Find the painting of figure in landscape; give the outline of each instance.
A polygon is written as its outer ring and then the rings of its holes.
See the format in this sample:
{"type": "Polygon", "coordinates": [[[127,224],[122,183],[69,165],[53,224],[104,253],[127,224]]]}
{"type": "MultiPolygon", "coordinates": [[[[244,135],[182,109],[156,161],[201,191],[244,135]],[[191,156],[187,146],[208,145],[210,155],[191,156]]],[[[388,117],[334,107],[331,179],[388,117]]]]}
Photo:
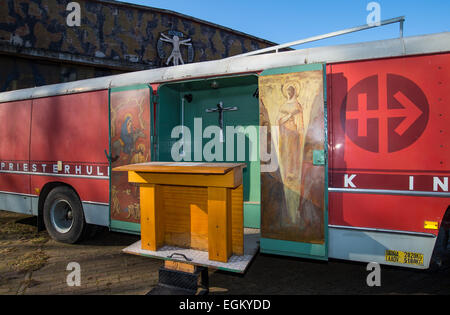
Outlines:
{"type": "MultiPolygon", "coordinates": [[[[145,163],[151,161],[150,146],[150,91],[147,87],[146,89],[118,91],[111,94],[110,114],[111,122],[110,128],[111,140],[111,163],[113,168],[125,165],[145,163]]],[[[112,172],[111,177],[111,219],[114,220],[136,223],[140,223],[140,204],[139,199],[140,193],[138,185],[129,183],[127,173],[121,172],[112,172]]]]}

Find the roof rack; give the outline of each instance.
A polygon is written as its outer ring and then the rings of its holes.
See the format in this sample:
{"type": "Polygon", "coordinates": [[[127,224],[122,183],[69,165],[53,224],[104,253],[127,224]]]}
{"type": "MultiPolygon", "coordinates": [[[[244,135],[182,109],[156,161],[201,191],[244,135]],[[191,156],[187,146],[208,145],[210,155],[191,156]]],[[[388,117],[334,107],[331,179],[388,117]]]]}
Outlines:
{"type": "Polygon", "coordinates": [[[230,57],[228,58],[233,58],[249,56],[257,55],[265,53],[272,52],[278,53],[282,49],[289,48],[293,46],[297,46],[303,44],[343,35],[370,29],[387,25],[396,23],[400,23],[400,32],[399,37],[402,38],[403,36],[403,28],[405,20],[405,16],[400,16],[392,19],[384,20],[378,23],[364,25],[329,33],[308,38],[287,43],[266,48],[230,57]]]}

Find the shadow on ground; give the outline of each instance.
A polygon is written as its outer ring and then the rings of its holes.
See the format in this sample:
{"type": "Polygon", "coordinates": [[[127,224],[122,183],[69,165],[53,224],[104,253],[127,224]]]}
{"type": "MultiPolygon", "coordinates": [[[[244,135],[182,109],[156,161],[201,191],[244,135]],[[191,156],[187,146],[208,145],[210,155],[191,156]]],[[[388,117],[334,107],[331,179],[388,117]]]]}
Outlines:
{"type": "MultiPolygon", "coordinates": [[[[145,294],[157,284],[159,268],[163,265],[161,261],[122,253],[122,249],[139,240],[138,236],[110,232],[106,229],[100,229],[94,238],[76,245],[61,244],[50,239],[45,231],[37,233],[36,218],[0,211],[0,294],[145,294]],[[69,272],[66,268],[70,262],[78,262],[81,267],[81,287],[69,287],[66,282],[69,272]]],[[[450,294],[450,267],[435,273],[411,269],[381,266],[381,287],[371,288],[366,285],[366,280],[369,273],[366,269],[366,264],[334,260],[322,262],[286,257],[258,254],[244,275],[235,274],[218,271],[210,271],[211,294],[251,295],[342,294],[450,294]]]]}
{"type": "Polygon", "coordinates": [[[370,272],[366,270],[367,264],[336,260],[331,260],[327,262],[320,262],[302,259],[259,254],[245,275],[232,275],[228,273],[219,271],[210,275],[211,287],[220,289],[217,294],[245,295],[254,294],[270,295],[323,294],[331,295],[352,294],[450,294],[450,270],[449,266],[438,272],[432,272],[388,266],[381,266],[381,287],[368,288],[366,280],[370,272]]]}

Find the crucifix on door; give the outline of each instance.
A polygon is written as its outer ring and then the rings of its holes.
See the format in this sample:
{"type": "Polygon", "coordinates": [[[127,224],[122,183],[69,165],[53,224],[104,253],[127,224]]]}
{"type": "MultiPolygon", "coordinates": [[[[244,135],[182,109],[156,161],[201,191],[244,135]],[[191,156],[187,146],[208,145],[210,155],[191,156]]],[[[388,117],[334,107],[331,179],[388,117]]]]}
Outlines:
{"type": "Polygon", "coordinates": [[[223,131],[224,125],[223,112],[226,111],[237,111],[238,109],[238,107],[229,107],[225,108],[224,109],[223,102],[219,102],[219,103],[216,108],[207,109],[206,112],[209,113],[213,113],[218,112],[219,114],[219,121],[218,119],[220,130],[220,142],[224,143],[223,131]]]}

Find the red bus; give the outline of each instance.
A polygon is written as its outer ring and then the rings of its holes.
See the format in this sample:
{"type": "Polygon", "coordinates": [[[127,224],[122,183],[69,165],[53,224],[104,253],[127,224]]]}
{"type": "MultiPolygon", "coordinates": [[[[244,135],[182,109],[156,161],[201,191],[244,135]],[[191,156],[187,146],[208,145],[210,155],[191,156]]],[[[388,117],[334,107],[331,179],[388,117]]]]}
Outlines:
{"type": "MultiPolygon", "coordinates": [[[[176,126],[187,126],[194,131],[196,118],[203,118],[203,128],[217,124],[217,116],[204,111],[219,103],[235,105],[237,110],[223,113],[223,126],[256,126],[262,130],[272,130],[263,137],[269,145],[257,158],[231,156],[232,162],[245,162],[248,166],[244,175],[245,226],[260,230],[260,250],[265,253],[325,260],[332,258],[424,269],[437,262],[448,241],[450,195],[449,191],[450,157],[449,124],[450,32],[431,35],[229,58],[223,60],[199,63],[1,93],[0,102],[0,209],[38,216],[38,220],[56,240],[69,243],[79,242],[94,226],[105,226],[114,231],[140,234],[138,187],[128,184],[126,175],[109,171],[115,166],[151,161],[174,161],[171,151],[178,139],[171,136],[176,126]],[[277,168],[268,166],[276,160],[277,168]],[[272,159],[263,158],[266,152],[272,159]]],[[[204,147],[205,139],[194,144],[204,147]]],[[[188,160],[196,160],[194,150],[188,160]]],[[[264,140],[258,133],[255,141],[264,140]]],[[[200,154],[199,162],[206,158],[200,154]]]]}

